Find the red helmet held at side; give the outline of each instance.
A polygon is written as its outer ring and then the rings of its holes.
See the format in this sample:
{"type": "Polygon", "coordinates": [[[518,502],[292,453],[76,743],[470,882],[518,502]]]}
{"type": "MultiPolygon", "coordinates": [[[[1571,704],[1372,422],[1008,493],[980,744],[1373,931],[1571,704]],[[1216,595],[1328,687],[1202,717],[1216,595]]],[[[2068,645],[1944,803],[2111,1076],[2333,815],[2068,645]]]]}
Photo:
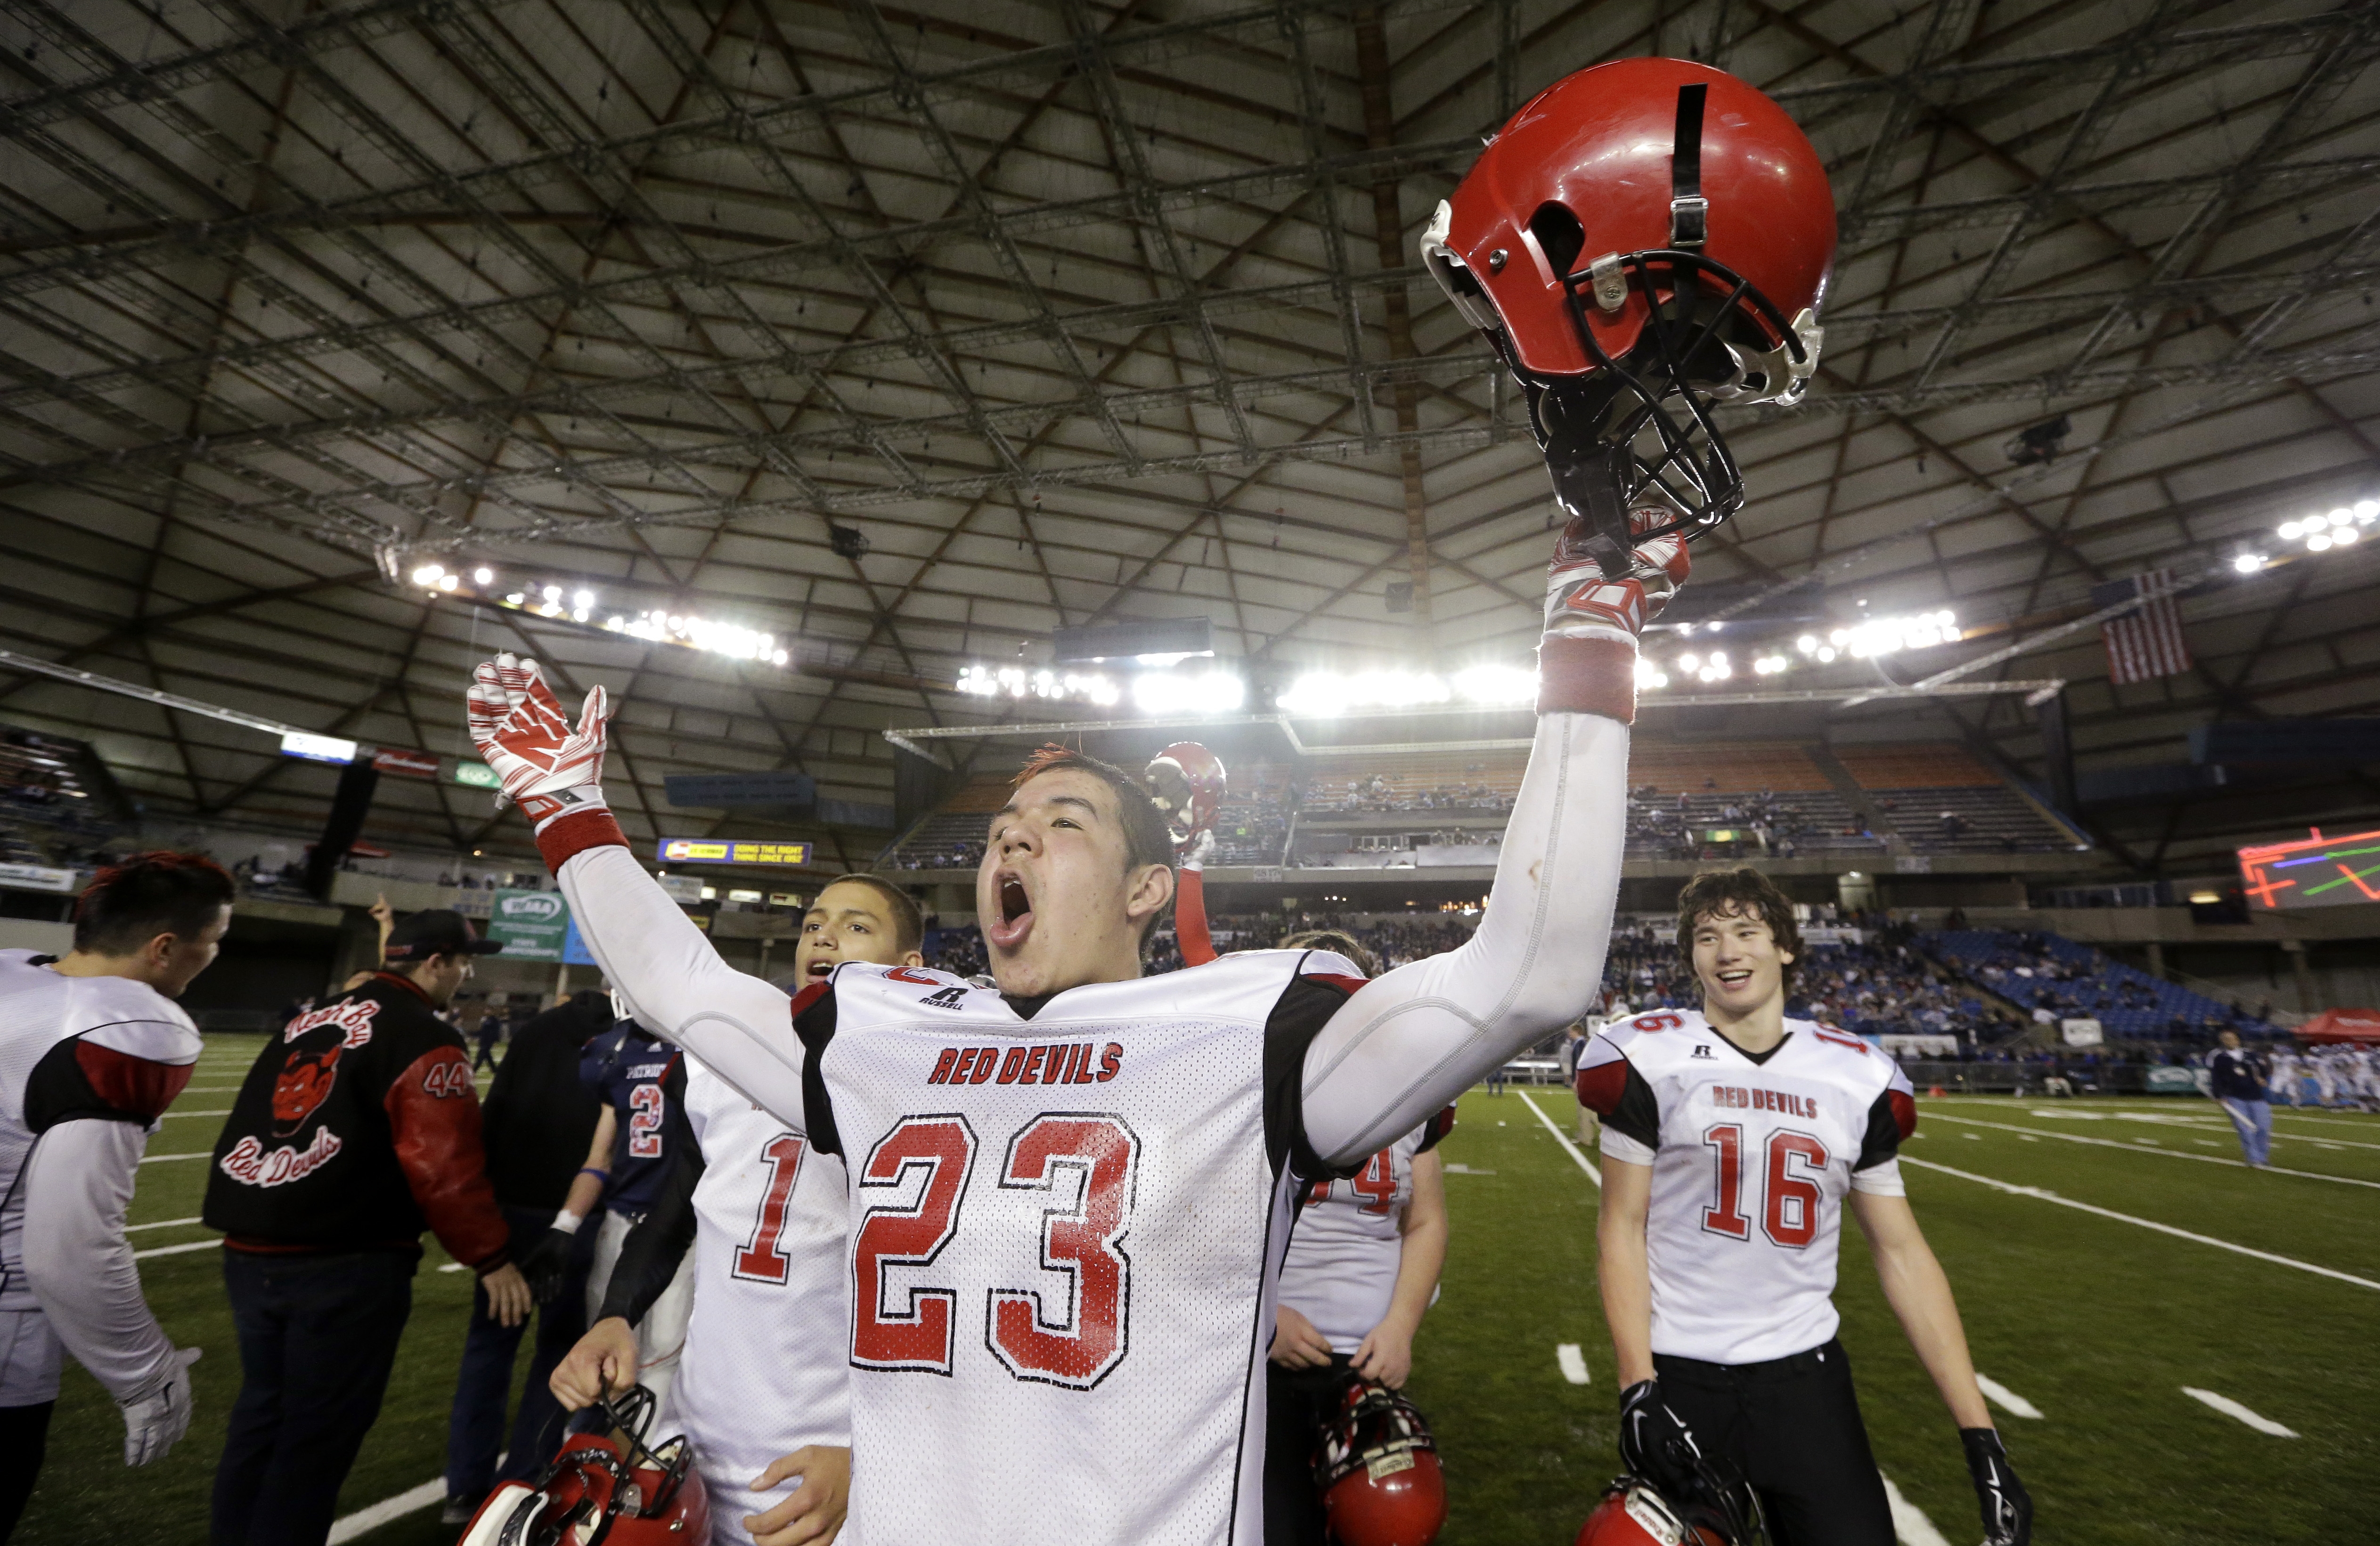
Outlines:
{"type": "Polygon", "coordinates": [[[1735,1546],[1725,1536],[1690,1523],[1647,1483],[1633,1477],[1615,1482],[1577,1535],[1573,1546],[1735,1546]]]}
{"type": "Polygon", "coordinates": [[[643,1443],[642,1429],[651,1417],[650,1394],[640,1387],[611,1405],[599,1404],[621,1440],[590,1431],[571,1436],[533,1482],[509,1481],[493,1491],[464,1531],[456,1546],[698,1546],[711,1539],[708,1495],[700,1473],[692,1467],[692,1449],[681,1435],[651,1449],[643,1443]]]}
{"type": "Polygon", "coordinates": [[[1737,77],[1689,60],[1637,57],[1576,71],[1530,99],[1491,140],[1422,237],[1423,259],[1463,315],[1484,332],[1523,384],[1563,505],[1624,546],[1626,511],[1656,504],[1691,535],[1715,528],[1742,505],[1742,480],[1708,410],[1715,405],[1797,402],[1815,369],[1822,335],[1816,318],[1837,242],[1833,198],[1824,164],[1802,130],[1776,103],[1737,77]]]}
{"type": "Polygon", "coordinates": [[[1349,1379],[1333,1419],[1324,1428],[1315,1464],[1315,1481],[1322,1497],[1329,1533],[1338,1546],[1429,1546],[1443,1527],[1448,1513],[1444,1479],[1432,1436],[1420,1412],[1400,1393],[1361,1379],[1349,1379]]]}

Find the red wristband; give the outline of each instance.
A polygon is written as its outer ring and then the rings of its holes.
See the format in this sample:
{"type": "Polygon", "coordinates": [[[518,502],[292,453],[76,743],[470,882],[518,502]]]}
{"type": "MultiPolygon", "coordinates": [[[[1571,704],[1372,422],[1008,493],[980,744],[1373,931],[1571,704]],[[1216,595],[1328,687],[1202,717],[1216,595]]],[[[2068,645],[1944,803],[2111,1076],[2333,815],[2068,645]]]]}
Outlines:
{"type": "Polygon", "coordinates": [[[610,846],[626,847],[630,845],[609,810],[593,810],[569,814],[552,821],[537,833],[536,840],[549,870],[557,874],[569,858],[592,847],[610,846]]]}
{"type": "Polygon", "coordinates": [[[1634,715],[1636,651],[1616,640],[1556,637],[1543,639],[1539,651],[1540,686],[1536,704],[1536,712],[1585,712],[1633,724],[1634,715]]]}

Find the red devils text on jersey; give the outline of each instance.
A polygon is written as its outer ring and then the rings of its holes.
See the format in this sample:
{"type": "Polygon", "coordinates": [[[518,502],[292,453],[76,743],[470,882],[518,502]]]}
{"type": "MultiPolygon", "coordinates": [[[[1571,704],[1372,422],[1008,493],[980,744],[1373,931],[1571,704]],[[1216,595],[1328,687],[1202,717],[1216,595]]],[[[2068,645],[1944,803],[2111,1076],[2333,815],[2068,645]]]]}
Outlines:
{"type": "Polygon", "coordinates": [[[845,1342],[849,1299],[844,1247],[846,1231],[844,1169],[838,1156],[816,1152],[804,1136],[759,1108],[695,1059],[686,1060],[686,1108],[705,1167],[692,1195],[696,1215],[694,1309],[672,1398],[676,1416],[693,1443],[722,1539],[748,1540],[740,1520],[786,1501],[787,1491],[754,1492],[747,1485],[774,1459],[806,1446],[850,1444],[845,1342]]]}
{"type": "Polygon", "coordinates": [[[848,1164],[851,1415],[855,1455],[879,1457],[855,1467],[852,1520],[862,1541],[1005,1538],[1007,1523],[1031,1516],[1052,1540],[1154,1543],[1261,1539],[1261,1371],[1274,1311],[1271,1289],[1303,1150],[1295,1084],[1308,1041],[1361,979],[1339,956],[1293,951],[1253,953],[1157,978],[1078,987],[1026,1006],[939,972],[848,964],[796,1002],[795,1029],[809,1054],[808,1138],[848,1164]]]}
{"type": "Polygon", "coordinates": [[[1402,1259],[1403,1215],[1413,1195],[1413,1167],[1415,1157],[1433,1149],[1454,1126],[1455,1111],[1451,1105],[1427,1124],[1374,1154],[1351,1175],[1311,1184],[1303,1200],[1281,1271],[1278,1300],[1307,1318],[1336,1352],[1352,1356],[1389,1311],[1402,1259]]]}
{"type": "Polygon", "coordinates": [[[1843,1195],[1852,1189],[1900,1196],[1897,1147],[1915,1127],[1912,1086],[1892,1059],[1856,1037],[1809,1021],[1787,1019],[1785,1040],[1761,1057],[1745,1053],[1693,1010],[1663,1010],[1616,1023],[1592,1038],[1578,1065],[1577,1097],[1602,1116],[1605,1156],[1654,1168],[1647,1227],[1653,1352],[1724,1364],[1764,1362],[1817,1346],[1835,1335],[1839,1318],[1832,1303],[1843,1195]]]}

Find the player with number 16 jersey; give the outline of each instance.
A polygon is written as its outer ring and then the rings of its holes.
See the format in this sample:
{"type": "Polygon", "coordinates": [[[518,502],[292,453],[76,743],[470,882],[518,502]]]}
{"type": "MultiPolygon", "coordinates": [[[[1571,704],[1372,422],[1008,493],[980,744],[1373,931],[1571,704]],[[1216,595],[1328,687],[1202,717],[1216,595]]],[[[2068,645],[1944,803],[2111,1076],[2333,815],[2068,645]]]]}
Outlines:
{"type": "Polygon", "coordinates": [[[1858,1038],[1815,1022],[1787,1018],[1785,1041],[1756,1059],[1717,1032],[1698,1010],[1653,1011],[1614,1023],[1591,1039],[1579,1062],[1579,1099],[1603,1116],[1602,1152],[1653,1170],[1649,1219],[1653,1351],[1730,1365],[1764,1361],[1817,1346],[1835,1335],[1839,1318],[1832,1304],[1843,1197],[1852,1189],[1900,1196],[1897,1147],[1915,1125],[1912,1086],[1895,1063],[1858,1038]]]}

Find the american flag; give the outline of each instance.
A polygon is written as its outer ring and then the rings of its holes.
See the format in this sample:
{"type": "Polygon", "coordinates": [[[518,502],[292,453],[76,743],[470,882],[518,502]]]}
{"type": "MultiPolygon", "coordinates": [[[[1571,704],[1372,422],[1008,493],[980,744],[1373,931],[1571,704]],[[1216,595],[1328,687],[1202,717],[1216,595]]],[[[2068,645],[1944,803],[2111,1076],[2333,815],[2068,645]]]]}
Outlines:
{"type": "Polygon", "coordinates": [[[2192,663],[2181,628],[2175,599],[2180,590],[2169,569],[2158,569],[2094,587],[2090,597],[2095,609],[2102,609],[2141,597],[2148,598],[2134,610],[2102,623],[2102,629],[2108,658],[2110,681],[2115,685],[2130,685],[2189,671],[2192,663]]]}

